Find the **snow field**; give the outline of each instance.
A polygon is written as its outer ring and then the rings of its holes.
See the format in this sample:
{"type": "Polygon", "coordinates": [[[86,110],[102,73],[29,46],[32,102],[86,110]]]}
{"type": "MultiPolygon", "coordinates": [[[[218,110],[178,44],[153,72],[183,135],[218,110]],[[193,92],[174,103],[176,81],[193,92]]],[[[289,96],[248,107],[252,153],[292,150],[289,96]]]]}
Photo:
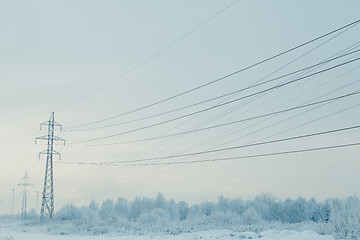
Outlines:
{"type": "Polygon", "coordinates": [[[10,228],[0,228],[0,240],[37,240],[41,239],[52,240],[83,240],[87,239],[94,240],[146,240],[218,240],[227,240],[248,239],[271,240],[335,240],[333,236],[320,235],[312,231],[308,231],[298,232],[290,230],[270,230],[259,233],[249,232],[237,232],[226,230],[213,230],[190,233],[186,233],[179,235],[154,235],[150,234],[146,235],[126,235],[122,236],[106,235],[89,236],[79,235],[52,235],[45,233],[24,232],[16,231],[10,228]]]}

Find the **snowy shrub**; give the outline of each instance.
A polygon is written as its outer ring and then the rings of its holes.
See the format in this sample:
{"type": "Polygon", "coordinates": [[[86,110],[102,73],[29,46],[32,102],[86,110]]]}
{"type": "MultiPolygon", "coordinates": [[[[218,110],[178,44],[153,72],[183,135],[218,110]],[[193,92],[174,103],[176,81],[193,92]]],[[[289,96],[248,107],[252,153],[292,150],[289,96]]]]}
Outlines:
{"type": "Polygon", "coordinates": [[[27,214],[27,220],[33,220],[38,219],[38,215],[35,210],[35,209],[32,208],[27,214]]]}
{"type": "Polygon", "coordinates": [[[55,215],[55,219],[60,220],[67,221],[83,219],[84,217],[84,215],[82,211],[78,208],[71,204],[68,204],[61,208],[55,215]]]}
{"type": "Polygon", "coordinates": [[[214,208],[214,204],[210,202],[207,202],[200,204],[200,209],[201,213],[207,216],[210,216],[211,213],[214,208]]]}
{"type": "Polygon", "coordinates": [[[86,220],[92,222],[97,222],[99,219],[99,207],[97,203],[93,200],[92,200],[89,205],[90,206],[84,207],[82,207],[81,210],[83,213],[86,220]]]}
{"type": "Polygon", "coordinates": [[[261,221],[261,215],[252,207],[251,207],[247,209],[241,217],[243,224],[251,225],[257,223],[261,221]]]}
{"type": "Polygon", "coordinates": [[[237,199],[234,199],[230,201],[229,202],[229,207],[231,210],[232,211],[239,215],[242,215],[245,211],[246,209],[245,204],[243,200],[239,198],[235,198],[237,199]]]}
{"type": "Polygon", "coordinates": [[[228,211],[214,211],[211,216],[214,221],[224,228],[228,229],[231,226],[238,225],[242,224],[241,217],[234,212],[228,211]]]}
{"type": "Polygon", "coordinates": [[[170,216],[168,212],[161,208],[156,208],[154,209],[149,210],[151,211],[146,211],[142,212],[142,213],[137,220],[139,223],[144,224],[162,224],[166,223],[170,221],[170,216]]]}

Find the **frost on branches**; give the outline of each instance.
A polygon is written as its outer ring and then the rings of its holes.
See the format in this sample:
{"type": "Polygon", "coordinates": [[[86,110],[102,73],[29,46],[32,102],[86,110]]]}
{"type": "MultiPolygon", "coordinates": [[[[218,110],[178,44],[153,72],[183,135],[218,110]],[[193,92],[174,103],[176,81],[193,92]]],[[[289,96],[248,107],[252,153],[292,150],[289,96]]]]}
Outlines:
{"type": "MultiPolygon", "coordinates": [[[[295,200],[289,199],[283,201],[277,200],[272,194],[262,194],[251,200],[244,200],[240,198],[229,199],[219,195],[217,202],[205,202],[190,206],[184,201],[176,202],[172,200],[167,200],[160,192],[155,199],[144,197],[136,197],[132,202],[120,197],[116,201],[109,199],[99,204],[93,201],[87,206],[79,207],[69,204],[61,208],[55,215],[54,221],[44,225],[53,224],[57,226],[51,231],[63,231],[68,234],[73,233],[89,234],[93,235],[110,233],[133,234],[164,233],[170,235],[177,235],[185,233],[219,229],[226,229],[239,232],[243,231],[260,232],[272,229],[284,230],[282,229],[302,231],[312,230],[322,235],[332,235],[340,239],[355,239],[360,236],[360,201],[358,197],[350,197],[346,200],[330,199],[323,202],[318,202],[314,199],[307,200],[301,197],[295,200]]],[[[45,228],[46,226],[40,224],[32,211],[32,220],[27,224],[45,228]]]]}

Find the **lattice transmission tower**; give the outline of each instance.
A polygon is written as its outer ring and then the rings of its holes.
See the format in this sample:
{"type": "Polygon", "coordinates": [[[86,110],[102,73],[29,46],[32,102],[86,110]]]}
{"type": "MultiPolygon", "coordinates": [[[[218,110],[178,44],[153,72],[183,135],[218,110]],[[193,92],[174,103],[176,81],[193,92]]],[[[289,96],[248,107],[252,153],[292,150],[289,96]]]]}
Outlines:
{"type": "Polygon", "coordinates": [[[33,185],[29,183],[30,178],[28,177],[27,170],[22,178],[22,182],[17,186],[22,186],[23,188],[22,194],[23,194],[22,204],[22,208],[21,215],[22,220],[26,220],[26,215],[27,209],[26,211],[27,205],[27,194],[28,192],[27,187],[31,186],[33,185]]]}
{"type": "Polygon", "coordinates": [[[41,131],[43,126],[47,126],[48,130],[48,134],[40,137],[37,137],[35,141],[40,140],[47,140],[47,150],[43,151],[39,153],[39,159],[42,154],[46,154],[46,165],[45,172],[44,185],[42,195],[42,200],[40,218],[42,221],[46,217],[52,218],[54,214],[54,189],[53,178],[54,180],[53,173],[53,156],[57,154],[60,158],[60,153],[54,150],[54,141],[63,141],[65,146],[65,140],[54,135],[55,127],[58,127],[61,132],[62,126],[54,121],[54,112],[52,112],[49,121],[40,124],[40,129],[41,131]]]}

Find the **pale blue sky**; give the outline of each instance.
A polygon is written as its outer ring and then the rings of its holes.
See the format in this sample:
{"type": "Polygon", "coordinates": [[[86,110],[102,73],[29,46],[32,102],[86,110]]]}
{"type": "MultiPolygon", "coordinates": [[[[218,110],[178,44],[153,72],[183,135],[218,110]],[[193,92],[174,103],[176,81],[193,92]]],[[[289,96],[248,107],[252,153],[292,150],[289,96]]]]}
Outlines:
{"type": "MultiPolygon", "coordinates": [[[[45,159],[38,160],[38,153],[47,147],[43,144],[34,145],[34,138],[46,132],[38,132],[40,123],[48,120],[51,111],[55,111],[55,120],[67,127],[94,121],[120,114],[190,89],[235,71],[359,19],[360,1],[239,1],[164,51],[161,51],[234,1],[0,1],[0,83],[1,135],[0,202],[0,212],[9,212],[11,207],[11,187],[19,183],[24,172],[28,171],[35,190],[42,187],[45,159]],[[159,51],[163,52],[123,77],[118,78],[159,51]],[[88,97],[83,97],[104,86],[102,90],[88,97]]],[[[262,192],[271,192],[280,198],[313,197],[320,200],[330,197],[343,197],[359,193],[359,147],[311,153],[191,165],[156,167],[70,165],[61,163],[55,163],[55,185],[56,209],[69,201],[77,205],[86,204],[92,199],[99,201],[109,198],[123,197],[131,199],[138,195],[154,196],[160,191],[168,198],[195,203],[206,200],[215,200],[218,195],[248,198],[262,192]]],[[[130,160],[186,153],[245,144],[258,141],[287,137],[351,126],[359,124],[359,106],[286,132],[281,132],[352,106],[360,101],[358,95],[285,121],[303,111],[285,114],[263,122],[257,121],[184,136],[157,147],[171,138],[142,143],[115,145],[108,147],[72,145],[71,142],[109,135],[148,125],[214,105],[220,100],[160,117],[107,129],[79,132],[62,132],[59,136],[65,138],[69,145],[56,147],[62,154],[62,161],[75,162],[98,162],[130,160]]],[[[142,131],[88,144],[113,143],[153,137],[166,133],[177,133],[199,126],[204,127],[237,120],[299,105],[347,85],[349,86],[323,97],[320,100],[359,90],[359,61],[309,80],[296,88],[290,87],[275,91],[207,124],[205,122],[242,103],[233,104],[198,116],[190,121],[182,120],[142,131]]],[[[114,124],[170,110],[230,92],[248,86],[331,38],[327,38],[290,54],[187,95],[142,111],[103,123],[114,124]]],[[[188,160],[247,155],[347,143],[360,141],[358,129],[346,132],[299,141],[200,156],[188,160]]],[[[360,40],[360,26],[357,25],[272,76],[275,77],[312,65],[331,57],[360,40]]],[[[16,211],[21,210],[20,189],[16,191],[16,211]]],[[[31,191],[29,206],[35,208],[35,194],[31,191]]]]}

